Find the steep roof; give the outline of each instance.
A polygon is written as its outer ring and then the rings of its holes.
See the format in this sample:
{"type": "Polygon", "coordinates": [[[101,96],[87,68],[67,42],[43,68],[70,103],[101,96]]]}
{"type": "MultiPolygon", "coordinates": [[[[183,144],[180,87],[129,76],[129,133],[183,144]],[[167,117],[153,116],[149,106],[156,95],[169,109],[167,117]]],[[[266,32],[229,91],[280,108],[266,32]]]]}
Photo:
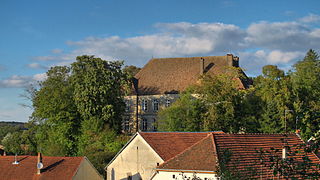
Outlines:
{"type": "Polygon", "coordinates": [[[193,145],[177,155],[163,163],[157,168],[158,170],[165,169],[185,170],[202,171],[216,171],[217,169],[217,157],[215,148],[214,139],[212,134],[208,134],[207,137],[206,137],[193,145]]]}
{"type": "Polygon", "coordinates": [[[208,136],[208,134],[214,133],[215,134],[224,133],[222,132],[140,132],[139,134],[143,137],[146,142],[150,145],[161,158],[165,161],[175,156],[196,143],[202,139],[208,136]]]}
{"type": "MultiPolygon", "coordinates": [[[[238,68],[238,57],[237,58],[230,54],[224,56],[190,57],[176,58],[163,58],[151,59],[135,76],[135,88],[139,95],[146,95],[174,93],[179,93],[185,90],[187,87],[196,83],[202,73],[218,74],[225,73],[228,68],[233,66],[238,68]]],[[[242,87],[246,87],[248,86],[240,81],[242,87]]]]}
{"type": "Polygon", "coordinates": [[[42,160],[43,166],[42,170],[40,175],[37,175],[37,156],[17,156],[17,160],[20,164],[13,164],[15,157],[13,156],[0,156],[0,179],[13,180],[23,180],[28,179],[39,180],[43,179],[50,180],[69,180],[73,178],[79,167],[84,158],[85,157],[53,157],[43,156],[42,160]]]}

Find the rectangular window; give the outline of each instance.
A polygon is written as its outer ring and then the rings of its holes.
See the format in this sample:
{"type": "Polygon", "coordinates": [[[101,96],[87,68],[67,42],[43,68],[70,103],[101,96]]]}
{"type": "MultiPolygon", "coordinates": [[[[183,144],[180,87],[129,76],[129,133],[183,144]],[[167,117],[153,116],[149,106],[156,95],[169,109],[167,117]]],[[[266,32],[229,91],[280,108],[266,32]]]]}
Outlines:
{"type": "Polygon", "coordinates": [[[130,111],[130,101],[126,100],[125,103],[125,111],[128,112],[130,111]]]}
{"type": "Polygon", "coordinates": [[[153,131],[157,131],[156,124],[156,119],[153,119],[153,131]]]}
{"type": "Polygon", "coordinates": [[[153,109],[154,111],[158,111],[159,109],[159,100],[158,99],[154,99],[153,102],[153,109]]]}
{"type": "Polygon", "coordinates": [[[142,129],[143,131],[147,131],[147,127],[148,123],[147,125],[147,119],[143,118],[142,121],[142,129]]]}
{"type": "Polygon", "coordinates": [[[143,111],[147,111],[148,109],[148,101],[146,100],[142,100],[142,109],[143,111]]]}
{"type": "Polygon", "coordinates": [[[124,122],[124,131],[127,132],[131,129],[128,128],[130,128],[129,123],[129,119],[125,119],[124,122]]]}
{"type": "Polygon", "coordinates": [[[172,100],[168,99],[166,101],[166,107],[169,107],[171,103],[171,101],[172,100]]]}

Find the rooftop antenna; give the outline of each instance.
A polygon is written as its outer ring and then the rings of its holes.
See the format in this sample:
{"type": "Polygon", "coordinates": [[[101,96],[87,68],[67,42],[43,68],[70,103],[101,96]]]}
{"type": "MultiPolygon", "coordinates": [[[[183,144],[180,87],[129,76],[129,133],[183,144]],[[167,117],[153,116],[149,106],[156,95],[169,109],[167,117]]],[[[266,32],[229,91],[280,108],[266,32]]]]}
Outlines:
{"type": "Polygon", "coordinates": [[[11,164],[18,165],[19,163],[17,160],[17,154],[15,154],[15,161],[11,164]]]}

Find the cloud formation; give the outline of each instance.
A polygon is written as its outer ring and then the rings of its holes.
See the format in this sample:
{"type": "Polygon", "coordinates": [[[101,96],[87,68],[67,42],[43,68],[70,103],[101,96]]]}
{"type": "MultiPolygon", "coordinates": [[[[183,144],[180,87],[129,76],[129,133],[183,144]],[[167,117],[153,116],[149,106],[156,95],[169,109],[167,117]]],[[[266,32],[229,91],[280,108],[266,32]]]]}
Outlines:
{"type": "Polygon", "coordinates": [[[24,76],[14,75],[4,80],[0,80],[0,87],[5,88],[21,88],[26,87],[37,82],[42,81],[46,78],[46,74],[44,73],[40,74],[36,74],[32,76],[24,76]]]}
{"type": "Polygon", "coordinates": [[[67,65],[74,61],[76,56],[85,54],[92,55],[109,60],[125,60],[127,65],[132,65],[143,66],[151,57],[170,57],[193,56],[223,55],[227,53],[232,53],[240,56],[242,66],[249,71],[253,72],[267,64],[286,65],[291,64],[302,58],[308,49],[312,48],[318,51],[320,46],[320,28],[313,24],[320,21],[320,15],[311,14],[310,15],[290,22],[271,22],[263,21],[253,23],[246,28],[242,28],[234,24],[214,23],[200,23],[194,24],[186,22],[170,23],[158,23],[153,27],[157,29],[156,33],[138,36],[123,38],[118,36],[100,37],[88,37],[82,40],[76,41],[69,41],[66,43],[74,49],[69,52],[64,52],[56,49],[52,51],[53,55],[35,57],[34,60],[52,62],[56,65],[67,65]]]}

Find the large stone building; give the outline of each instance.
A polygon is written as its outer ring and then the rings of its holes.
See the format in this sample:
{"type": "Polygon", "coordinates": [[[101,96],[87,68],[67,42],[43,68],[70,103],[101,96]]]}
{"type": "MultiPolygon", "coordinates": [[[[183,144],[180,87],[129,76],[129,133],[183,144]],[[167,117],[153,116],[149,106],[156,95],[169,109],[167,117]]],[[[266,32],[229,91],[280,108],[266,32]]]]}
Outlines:
{"type": "MultiPolygon", "coordinates": [[[[215,75],[216,74],[226,73],[232,67],[239,67],[239,58],[230,54],[223,56],[192,57],[174,58],[165,58],[151,59],[135,76],[133,80],[133,90],[130,96],[125,96],[126,106],[126,113],[123,120],[123,128],[124,132],[133,133],[139,131],[156,131],[155,123],[156,121],[157,113],[159,109],[167,107],[176,100],[181,92],[191,85],[196,84],[202,74],[207,73],[215,75]]],[[[239,78],[235,80],[239,82],[239,88],[247,88],[249,84],[244,73],[243,74],[245,78],[239,78]]]]}

